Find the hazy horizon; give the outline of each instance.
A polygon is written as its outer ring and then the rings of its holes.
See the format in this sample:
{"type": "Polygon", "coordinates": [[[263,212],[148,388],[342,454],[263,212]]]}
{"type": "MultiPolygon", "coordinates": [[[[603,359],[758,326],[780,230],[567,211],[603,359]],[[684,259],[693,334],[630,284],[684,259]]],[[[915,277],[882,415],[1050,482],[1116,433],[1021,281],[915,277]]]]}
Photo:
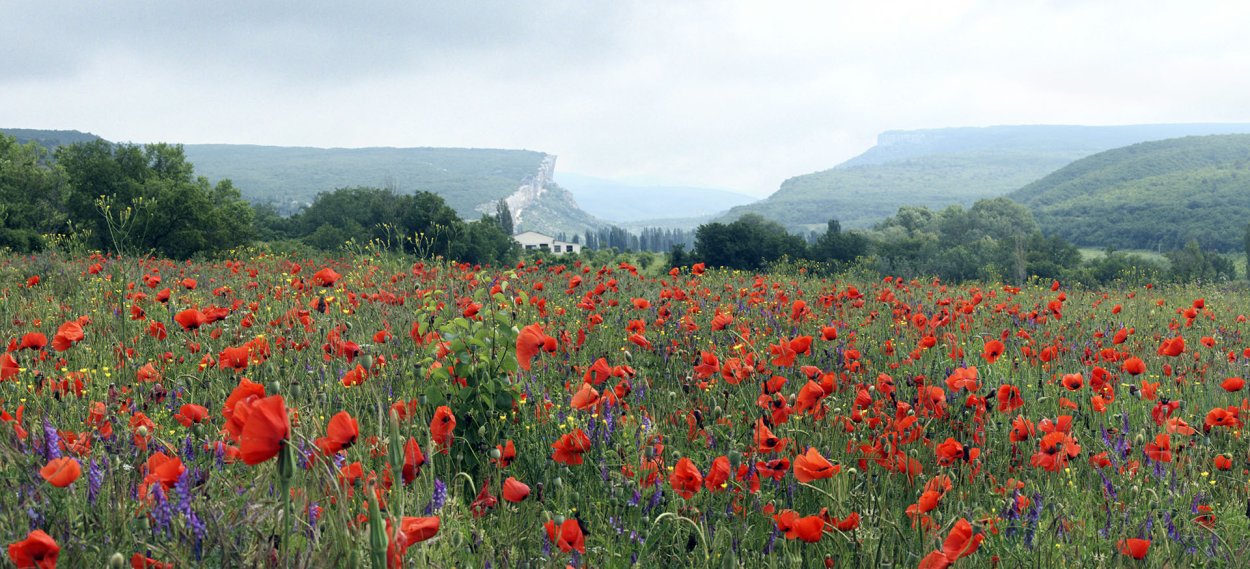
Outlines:
{"type": "Polygon", "coordinates": [[[1038,124],[1098,125],[1250,122],[1242,95],[1250,90],[1250,50],[1243,49],[1242,24],[1250,14],[1250,4],[1211,1],[1160,7],[1128,2],[943,3],[885,2],[862,7],[839,3],[592,3],[548,0],[526,4],[392,2],[361,7],[327,3],[300,4],[299,9],[235,2],[200,5],[33,3],[0,6],[0,27],[10,51],[0,64],[0,127],[86,130],[113,140],[331,147],[462,147],[531,149],[558,155],[560,171],[633,183],[718,188],[763,198],[787,178],[832,167],[869,149],[882,131],[949,127],[1038,124]]]}

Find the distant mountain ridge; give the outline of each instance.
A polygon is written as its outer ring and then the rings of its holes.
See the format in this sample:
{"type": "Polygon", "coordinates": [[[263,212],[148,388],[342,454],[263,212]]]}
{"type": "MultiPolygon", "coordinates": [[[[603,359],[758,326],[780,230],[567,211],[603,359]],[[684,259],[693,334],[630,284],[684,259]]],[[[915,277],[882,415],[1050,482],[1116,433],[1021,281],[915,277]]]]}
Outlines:
{"type": "Polygon", "coordinates": [[[901,205],[919,205],[937,209],[956,204],[967,206],[977,200],[1005,195],[1085,156],[1124,145],[1179,136],[1236,133],[1250,133],[1250,124],[1168,124],[1160,125],[1092,126],[1049,125],[972,127],[883,132],[876,145],[860,155],[830,169],[785,180],[778,191],[762,201],[733,208],[723,219],[734,219],[746,213],[757,213],[793,228],[820,228],[828,219],[837,218],[845,228],[865,228],[895,213],[901,205]]]}
{"type": "Polygon", "coordinates": [[[1205,248],[1229,251],[1242,249],[1243,230],[1250,219],[1250,133],[1188,137],[1139,143],[1098,153],[1077,161],[1007,195],[1031,210],[1044,232],[1060,236],[1078,245],[1164,251],[1181,248],[1192,238],[1205,248]]]}

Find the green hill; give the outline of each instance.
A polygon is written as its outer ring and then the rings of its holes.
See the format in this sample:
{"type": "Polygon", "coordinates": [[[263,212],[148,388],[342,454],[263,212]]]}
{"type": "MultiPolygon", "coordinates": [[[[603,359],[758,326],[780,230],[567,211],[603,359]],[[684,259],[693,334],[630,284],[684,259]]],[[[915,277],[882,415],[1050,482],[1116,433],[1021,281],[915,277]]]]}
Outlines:
{"type": "Polygon", "coordinates": [[[493,214],[499,199],[507,199],[520,228],[549,232],[580,232],[598,227],[602,223],[577,208],[565,191],[551,182],[556,157],[541,152],[518,150],[445,148],[321,148],[238,145],[184,145],[185,152],[200,174],[214,181],[229,177],[249,201],[274,203],[281,213],[288,214],[311,202],[317,193],[342,187],[363,186],[390,188],[400,193],[428,191],[438,194],[464,219],[475,220],[485,213],[493,214]]]}
{"type": "Polygon", "coordinates": [[[1182,125],[1082,126],[1005,126],[884,132],[875,147],[831,169],[786,180],[775,194],[759,202],[733,208],[723,219],[733,219],[752,211],[793,228],[818,229],[830,218],[839,219],[845,228],[865,228],[895,213],[902,205],[921,205],[936,209],[955,204],[967,206],[978,200],[1004,195],[1089,154],[1143,141],[1199,134],[1250,133],[1249,124],[1190,124],[1182,125]]]}
{"type": "Polygon", "coordinates": [[[101,138],[93,134],[81,132],[76,130],[52,130],[5,128],[0,128],[0,132],[13,137],[20,143],[24,144],[34,142],[47,149],[51,150],[58,146],[73,144],[81,142],[90,142],[101,138]]]}
{"type": "MultiPolygon", "coordinates": [[[[215,144],[207,145],[184,145],[184,153],[196,172],[213,183],[229,178],[249,202],[273,204],[281,214],[288,215],[311,203],[317,194],[345,187],[366,186],[388,188],[398,192],[430,191],[441,196],[465,220],[476,220],[484,213],[494,215],[497,201],[506,198],[517,221],[518,230],[529,229],[550,233],[579,233],[600,228],[605,223],[578,208],[571,194],[552,182],[555,157],[538,151],[449,148],[319,148],[215,144]]],[[[78,131],[2,128],[0,132],[14,137],[21,143],[34,142],[52,151],[57,146],[99,140],[99,136],[78,131]]]]}
{"type": "Polygon", "coordinates": [[[1189,239],[1196,239],[1203,247],[1225,251],[1242,249],[1243,228],[1250,219],[1250,134],[1189,137],[1142,143],[1102,152],[1075,162],[1007,196],[1031,209],[1044,232],[1062,237],[1078,245],[1130,249],[1172,250],[1181,248],[1189,239]]]}

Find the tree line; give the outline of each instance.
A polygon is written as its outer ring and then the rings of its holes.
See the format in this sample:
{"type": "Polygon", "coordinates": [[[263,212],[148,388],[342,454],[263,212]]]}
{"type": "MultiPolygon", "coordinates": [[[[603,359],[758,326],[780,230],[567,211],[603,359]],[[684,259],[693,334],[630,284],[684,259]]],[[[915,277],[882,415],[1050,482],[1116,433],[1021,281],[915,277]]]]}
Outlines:
{"type": "Polygon", "coordinates": [[[398,251],[444,257],[471,263],[497,263],[514,261],[518,253],[511,237],[511,215],[505,211],[470,222],[462,221],[440,196],[427,192],[399,195],[389,190],[374,188],[346,188],[318,194],[313,203],[292,217],[281,217],[272,205],[251,206],[228,179],[212,185],[204,176],[197,176],[181,145],[159,144],[134,145],[95,140],[48,149],[35,143],[19,144],[14,137],[0,134],[0,247],[25,253],[46,248],[46,235],[69,235],[91,249],[123,254],[158,255],[176,259],[218,255],[255,241],[288,242],[319,250],[336,252],[357,243],[378,245],[398,251]]]}
{"type": "MultiPolygon", "coordinates": [[[[707,223],[696,230],[693,251],[678,247],[670,252],[670,261],[675,267],[696,263],[745,270],[765,270],[785,260],[806,262],[819,270],[834,271],[855,267],[885,275],[909,277],[937,277],[952,281],[980,280],[1022,283],[1029,278],[1054,279],[1103,284],[1118,280],[1153,281],[1165,279],[1214,281],[1235,279],[1234,263],[1227,257],[1202,248],[1192,239],[1184,247],[1164,253],[1165,262],[1107,249],[1102,255],[1083,260],[1080,249],[1060,237],[1044,235],[1029,211],[1008,198],[980,199],[967,209],[957,205],[935,211],[923,206],[907,206],[867,231],[843,232],[835,219],[828,222],[825,232],[806,239],[788,231],[783,225],[749,213],[730,223],[707,223]]],[[[1250,227],[1244,241],[1250,252],[1250,227]]]]}

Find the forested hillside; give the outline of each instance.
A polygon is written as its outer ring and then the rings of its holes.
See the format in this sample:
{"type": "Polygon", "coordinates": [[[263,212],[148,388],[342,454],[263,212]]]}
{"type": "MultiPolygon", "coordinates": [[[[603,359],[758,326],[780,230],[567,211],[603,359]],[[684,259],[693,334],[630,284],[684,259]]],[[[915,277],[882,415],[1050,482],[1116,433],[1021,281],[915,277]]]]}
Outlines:
{"type": "Polygon", "coordinates": [[[1178,249],[1192,238],[1205,248],[1226,251],[1242,249],[1243,229],[1250,218],[1250,135],[1222,135],[1184,138],[1142,143],[1103,152],[1076,162],[1010,194],[1010,198],[1030,208],[1045,233],[1062,237],[1078,245],[1155,250],[1178,249]]]}

